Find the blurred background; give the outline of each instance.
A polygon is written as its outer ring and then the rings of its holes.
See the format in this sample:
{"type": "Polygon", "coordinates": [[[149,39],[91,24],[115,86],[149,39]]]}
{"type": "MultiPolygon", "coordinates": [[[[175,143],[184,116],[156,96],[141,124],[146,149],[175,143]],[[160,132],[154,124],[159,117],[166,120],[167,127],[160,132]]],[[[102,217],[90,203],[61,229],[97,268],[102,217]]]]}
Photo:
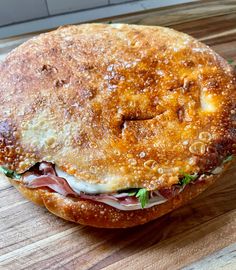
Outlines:
{"type": "Polygon", "coordinates": [[[66,24],[73,24],[91,21],[97,21],[112,18],[118,16],[141,12],[153,9],[159,8],[191,2],[196,2],[196,0],[65,0],[0,0],[0,38],[7,38],[13,36],[42,31],[60,26],[66,24]]]}

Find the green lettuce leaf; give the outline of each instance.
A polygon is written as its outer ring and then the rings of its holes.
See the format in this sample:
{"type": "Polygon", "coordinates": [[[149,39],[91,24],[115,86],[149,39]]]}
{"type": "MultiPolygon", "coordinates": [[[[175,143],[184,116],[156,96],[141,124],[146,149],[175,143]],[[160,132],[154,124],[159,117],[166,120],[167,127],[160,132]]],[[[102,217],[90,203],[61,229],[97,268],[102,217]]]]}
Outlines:
{"type": "Polygon", "coordinates": [[[149,193],[147,189],[145,188],[140,188],[136,195],[137,199],[138,198],[142,208],[143,208],[148,204],[149,198],[149,193]]]}
{"type": "Polygon", "coordinates": [[[14,179],[20,179],[21,177],[21,175],[16,173],[16,172],[5,167],[1,166],[0,167],[0,172],[1,172],[7,176],[8,177],[14,179]]]}
{"type": "Polygon", "coordinates": [[[198,174],[189,174],[182,172],[181,171],[181,175],[184,177],[181,179],[180,178],[179,184],[182,186],[186,185],[195,180],[198,178],[198,174]]]}
{"type": "Polygon", "coordinates": [[[226,157],[223,162],[223,164],[233,160],[234,156],[233,158],[233,155],[229,155],[231,156],[226,157]]]}

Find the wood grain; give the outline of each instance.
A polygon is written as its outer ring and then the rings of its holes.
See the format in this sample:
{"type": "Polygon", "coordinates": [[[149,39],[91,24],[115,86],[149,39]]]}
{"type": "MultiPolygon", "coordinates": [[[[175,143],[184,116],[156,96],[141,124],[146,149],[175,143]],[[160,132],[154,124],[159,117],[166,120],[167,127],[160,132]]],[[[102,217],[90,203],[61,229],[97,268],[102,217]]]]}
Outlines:
{"type": "Polygon", "coordinates": [[[236,263],[236,244],[233,244],[217,252],[215,252],[209,256],[207,256],[203,259],[190,265],[191,266],[184,267],[183,270],[195,270],[202,269],[200,270],[218,269],[226,269],[228,270],[235,269],[236,263]]]}
{"type": "MultiPolygon", "coordinates": [[[[124,230],[119,229],[113,230],[97,229],[76,225],[62,220],[49,213],[43,208],[38,207],[27,201],[5,180],[0,183],[0,269],[8,270],[23,269],[74,269],[79,270],[88,269],[92,270],[105,269],[179,269],[183,267],[187,269],[205,269],[209,259],[215,267],[206,269],[236,269],[233,256],[229,255],[236,249],[231,248],[236,241],[236,168],[231,168],[213,187],[187,205],[157,220],[143,226],[124,230]],[[222,255],[230,258],[226,264],[222,263],[222,255]],[[221,264],[216,263],[221,259],[221,264]]],[[[225,58],[236,60],[236,1],[205,1],[194,3],[179,7],[173,7],[120,18],[113,18],[112,21],[130,22],[134,23],[167,25],[180,31],[186,32],[208,44],[225,58]]],[[[27,37],[20,37],[13,40],[6,40],[0,44],[0,57],[27,37]]]]}

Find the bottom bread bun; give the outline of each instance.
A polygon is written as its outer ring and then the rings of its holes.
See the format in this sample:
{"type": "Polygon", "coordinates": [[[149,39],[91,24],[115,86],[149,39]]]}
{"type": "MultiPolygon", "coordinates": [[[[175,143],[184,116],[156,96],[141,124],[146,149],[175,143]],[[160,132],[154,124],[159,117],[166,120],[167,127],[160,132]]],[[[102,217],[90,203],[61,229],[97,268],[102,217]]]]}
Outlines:
{"type": "Polygon", "coordinates": [[[140,225],[148,222],[162,216],[175,209],[181,206],[202,192],[215,182],[218,177],[211,175],[206,180],[187,185],[181,193],[164,203],[148,208],[139,210],[127,211],[122,211],[102,203],[79,198],[65,197],[48,189],[44,188],[30,189],[26,187],[21,183],[15,180],[9,179],[12,184],[20,191],[23,196],[35,203],[45,207],[55,215],[67,220],[81,224],[95,227],[106,228],[125,228],[140,225]]]}

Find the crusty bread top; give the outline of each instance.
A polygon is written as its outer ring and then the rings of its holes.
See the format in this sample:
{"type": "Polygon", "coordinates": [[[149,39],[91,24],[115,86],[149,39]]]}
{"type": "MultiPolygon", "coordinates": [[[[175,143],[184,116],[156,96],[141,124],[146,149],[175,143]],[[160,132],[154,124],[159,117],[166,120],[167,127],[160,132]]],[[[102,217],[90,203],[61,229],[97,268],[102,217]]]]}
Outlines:
{"type": "Polygon", "coordinates": [[[177,183],[180,170],[190,173],[206,171],[219,165],[225,157],[235,151],[236,129],[236,83],[234,71],[225,61],[208,47],[185,34],[161,27],[139,26],[119,24],[110,25],[96,24],[87,24],[78,26],[68,26],[39,36],[28,41],[10,53],[0,67],[0,109],[1,113],[0,122],[1,147],[0,163],[20,173],[26,170],[39,161],[49,161],[71,174],[92,183],[110,183],[114,190],[130,187],[146,187],[151,190],[177,183]]]}

